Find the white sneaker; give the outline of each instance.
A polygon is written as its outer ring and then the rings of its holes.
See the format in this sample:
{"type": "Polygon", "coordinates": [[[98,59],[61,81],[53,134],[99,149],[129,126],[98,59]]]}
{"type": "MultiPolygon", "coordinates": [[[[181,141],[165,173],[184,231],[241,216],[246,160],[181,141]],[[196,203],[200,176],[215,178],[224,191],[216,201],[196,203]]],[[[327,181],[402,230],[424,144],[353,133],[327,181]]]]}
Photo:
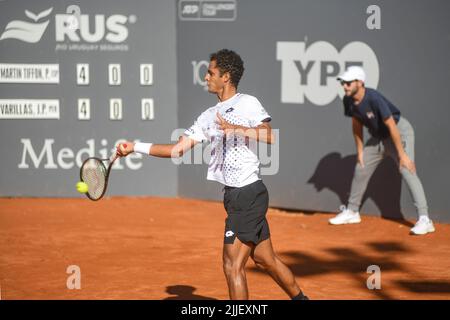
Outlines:
{"type": "Polygon", "coordinates": [[[362,222],[360,217],[359,212],[355,212],[351,210],[346,208],[345,206],[340,206],[341,211],[336,217],[329,219],[329,223],[333,225],[350,224],[354,224],[362,222]]]}
{"type": "Polygon", "coordinates": [[[417,235],[423,235],[429,233],[436,231],[435,230],[433,223],[428,217],[424,216],[421,216],[412,229],[411,227],[411,233],[417,235]]]}

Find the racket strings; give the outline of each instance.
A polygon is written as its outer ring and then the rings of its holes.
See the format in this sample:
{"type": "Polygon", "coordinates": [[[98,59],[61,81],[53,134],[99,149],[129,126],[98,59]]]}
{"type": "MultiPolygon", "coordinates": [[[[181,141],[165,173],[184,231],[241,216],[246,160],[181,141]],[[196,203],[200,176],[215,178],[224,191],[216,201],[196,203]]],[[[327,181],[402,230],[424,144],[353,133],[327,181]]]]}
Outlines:
{"type": "Polygon", "coordinates": [[[82,179],[88,186],[88,193],[90,197],[94,199],[98,199],[101,197],[106,186],[106,169],[102,162],[98,160],[94,159],[89,159],[84,165],[82,169],[82,179]]]}

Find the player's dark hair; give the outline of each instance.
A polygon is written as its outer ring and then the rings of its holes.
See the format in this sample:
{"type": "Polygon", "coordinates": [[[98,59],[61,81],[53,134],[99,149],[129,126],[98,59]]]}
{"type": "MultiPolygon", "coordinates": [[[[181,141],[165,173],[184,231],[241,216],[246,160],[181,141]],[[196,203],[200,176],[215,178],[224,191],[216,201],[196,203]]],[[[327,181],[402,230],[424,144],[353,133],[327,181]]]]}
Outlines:
{"type": "Polygon", "coordinates": [[[243,74],[244,70],[243,62],[240,56],[235,52],[231,50],[226,49],[222,49],[210,55],[210,61],[215,61],[216,65],[220,72],[220,76],[227,72],[230,74],[230,80],[233,85],[237,88],[240,80],[243,74]]]}

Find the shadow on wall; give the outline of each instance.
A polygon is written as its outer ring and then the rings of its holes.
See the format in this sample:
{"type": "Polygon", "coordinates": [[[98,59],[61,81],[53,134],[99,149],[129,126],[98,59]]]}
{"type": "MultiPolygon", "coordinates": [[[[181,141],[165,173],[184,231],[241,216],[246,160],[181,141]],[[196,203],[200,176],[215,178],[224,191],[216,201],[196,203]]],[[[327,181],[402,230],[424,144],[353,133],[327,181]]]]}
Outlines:
{"type": "MultiPolygon", "coordinates": [[[[400,203],[402,178],[394,161],[387,156],[381,163],[375,171],[369,182],[367,189],[363,197],[362,206],[369,197],[376,205],[384,219],[404,220],[400,203]]],[[[317,191],[320,192],[325,188],[337,194],[342,204],[347,205],[356,161],[356,155],[342,157],[339,152],[334,152],[327,155],[320,160],[313,175],[308,181],[309,184],[313,184],[317,191]]]]}

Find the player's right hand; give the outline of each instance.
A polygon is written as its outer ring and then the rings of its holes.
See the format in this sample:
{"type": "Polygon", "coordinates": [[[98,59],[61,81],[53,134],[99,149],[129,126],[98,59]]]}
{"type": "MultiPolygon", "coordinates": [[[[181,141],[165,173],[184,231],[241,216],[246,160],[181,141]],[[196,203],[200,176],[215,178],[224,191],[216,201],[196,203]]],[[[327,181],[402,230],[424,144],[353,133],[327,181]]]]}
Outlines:
{"type": "Polygon", "coordinates": [[[401,169],[403,167],[407,168],[411,173],[416,174],[416,167],[414,162],[405,154],[406,155],[401,156],[399,162],[399,169],[401,169]]]}
{"type": "Polygon", "coordinates": [[[364,167],[363,153],[358,153],[357,156],[357,163],[359,163],[363,169],[364,167]]]}
{"type": "Polygon", "coordinates": [[[117,150],[117,154],[122,157],[126,156],[134,151],[134,142],[126,141],[117,145],[116,150],[117,150]]]}

